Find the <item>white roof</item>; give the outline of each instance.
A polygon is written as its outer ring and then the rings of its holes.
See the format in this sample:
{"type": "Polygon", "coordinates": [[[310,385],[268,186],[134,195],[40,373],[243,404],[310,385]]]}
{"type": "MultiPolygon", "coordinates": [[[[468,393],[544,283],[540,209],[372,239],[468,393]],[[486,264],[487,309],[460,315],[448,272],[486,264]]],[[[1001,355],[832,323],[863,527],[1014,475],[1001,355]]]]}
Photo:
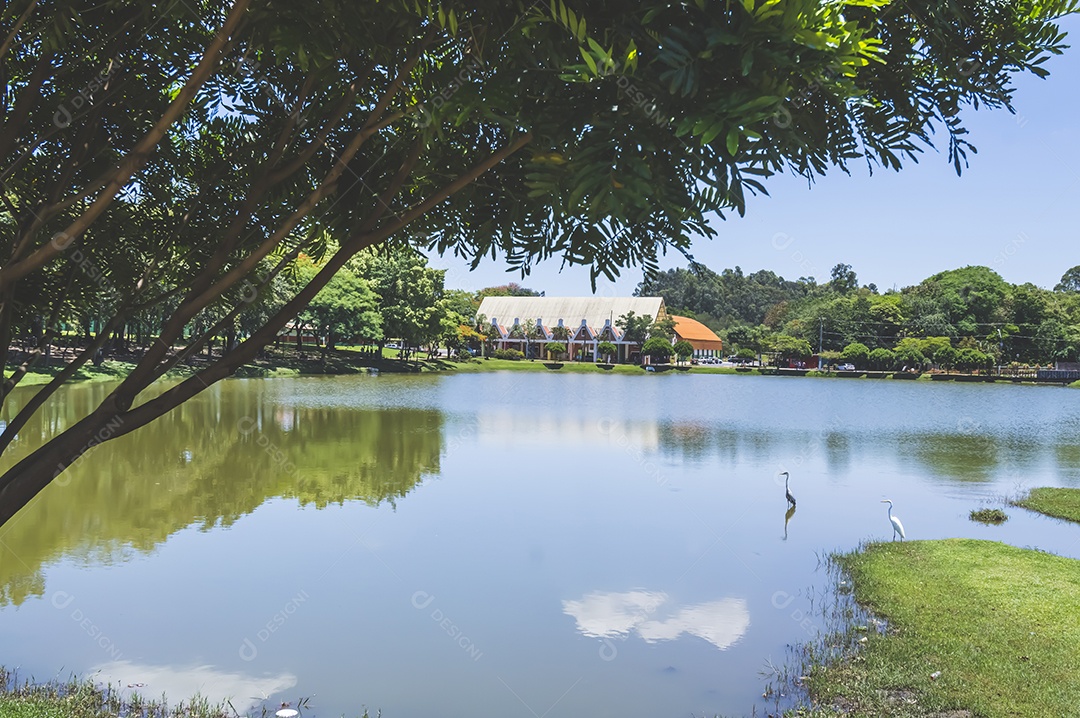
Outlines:
{"type": "Polygon", "coordinates": [[[477,313],[483,316],[489,325],[494,318],[501,325],[509,329],[517,318],[523,325],[532,324],[539,318],[548,329],[558,326],[560,318],[568,328],[576,329],[584,318],[593,330],[599,331],[610,318],[613,327],[620,317],[632,311],[638,316],[648,315],[655,319],[667,315],[663,297],[505,297],[484,297],[477,313]]]}

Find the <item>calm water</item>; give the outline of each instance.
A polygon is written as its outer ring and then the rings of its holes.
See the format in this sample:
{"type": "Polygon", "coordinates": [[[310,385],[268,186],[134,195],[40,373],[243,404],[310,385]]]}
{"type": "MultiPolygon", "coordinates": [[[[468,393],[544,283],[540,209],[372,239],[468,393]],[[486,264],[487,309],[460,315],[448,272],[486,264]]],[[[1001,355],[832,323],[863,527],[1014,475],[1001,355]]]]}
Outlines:
{"type": "MultiPolygon", "coordinates": [[[[623,718],[747,715],[761,696],[766,661],[783,662],[788,645],[814,636],[808,589],[823,582],[818,556],[892,534],[881,498],[892,498],[910,539],[971,535],[1080,557],[1080,529],[1016,509],[1001,528],[969,522],[967,512],[1034,485],[1080,486],[1080,392],[1058,388],[825,380],[741,376],[508,374],[225,381],[151,426],[95,449],[0,532],[0,662],[38,680],[80,674],[179,698],[198,691],[244,709],[258,702],[312,697],[306,716],[357,716],[365,706],[390,718],[616,716],[623,718]],[[789,469],[799,510],[785,523],[784,487],[774,476],[789,469]]],[[[22,452],[68,425],[105,394],[105,386],[70,387],[19,440],[22,452]]]]}

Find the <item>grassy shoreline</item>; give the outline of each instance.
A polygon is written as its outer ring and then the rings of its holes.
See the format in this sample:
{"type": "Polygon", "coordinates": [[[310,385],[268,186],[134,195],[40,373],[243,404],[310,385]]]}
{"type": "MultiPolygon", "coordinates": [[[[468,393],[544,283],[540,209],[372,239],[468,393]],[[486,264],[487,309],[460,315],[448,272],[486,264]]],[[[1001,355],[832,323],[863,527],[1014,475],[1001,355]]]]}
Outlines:
{"type": "Polygon", "coordinates": [[[849,614],[847,627],[828,640],[841,650],[811,649],[801,671],[815,708],[790,711],[789,716],[892,716],[898,718],[937,716],[950,718],[1073,715],[1080,700],[1080,654],[1074,649],[1080,639],[1080,561],[991,541],[949,539],[871,544],[862,550],[835,558],[840,568],[852,579],[858,605],[886,621],[883,632],[853,625],[849,614]]]}
{"type": "Polygon", "coordinates": [[[214,704],[202,697],[196,696],[171,706],[162,700],[152,699],[134,692],[123,693],[113,687],[98,685],[89,680],[72,679],[66,682],[53,682],[41,684],[16,681],[6,669],[0,668],[0,715],[4,718],[112,718],[123,715],[149,718],[232,718],[238,714],[227,704],[214,704]]]}
{"type": "MultiPolygon", "coordinates": [[[[394,350],[386,350],[383,360],[374,359],[368,354],[344,348],[330,351],[324,363],[317,350],[299,355],[293,350],[276,350],[273,354],[241,367],[234,376],[242,378],[269,378],[360,374],[375,369],[388,373],[471,373],[504,371],[517,372],[583,373],[648,375],[643,366],[622,364],[604,366],[588,362],[560,362],[557,369],[550,363],[538,360],[507,360],[488,358],[460,362],[437,358],[401,361],[394,350]]],[[[121,380],[135,367],[136,357],[106,360],[100,366],[86,365],[75,374],[69,383],[89,383],[121,380]]],[[[743,375],[772,375],[772,370],[711,365],[660,367],[657,373],[743,375]]],[[[49,383],[62,368],[59,363],[51,366],[37,367],[22,379],[19,386],[39,386],[49,383]]],[[[191,375],[205,365],[205,360],[188,365],[182,365],[165,374],[165,379],[181,379],[191,375]]],[[[852,379],[832,372],[808,370],[804,378],[852,379]]],[[[931,381],[931,375],[923,374],[913,380],[923,382],[931,381]]],[[[1080,389],[1080,381],[1069,385],[1080,389]]],[[[898,381],[891,375],[884,380],[898,381]]],[[[872,381],[863,375],[859,380],[872,381]]],[[[1035,382],[1020,382],[1031,385],[1035,382]]]]}
{"type": "Polygon", "coordinates": [[[1080,489],[1039,487],[1032,489],[1026,496],[1011,503],[1016,506],[1029,509],[1048,516],[1080,523],[1080,489]]]}

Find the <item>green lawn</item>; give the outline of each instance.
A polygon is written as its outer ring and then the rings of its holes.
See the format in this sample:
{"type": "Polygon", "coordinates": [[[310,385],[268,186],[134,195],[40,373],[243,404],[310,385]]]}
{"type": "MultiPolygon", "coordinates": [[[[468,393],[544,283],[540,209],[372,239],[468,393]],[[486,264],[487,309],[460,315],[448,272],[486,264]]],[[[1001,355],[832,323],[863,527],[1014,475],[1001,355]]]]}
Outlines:
{"type": "Polygon", "coordinates": [[[563,362],[560,369],[548,369],[544,361],[489,359],[476,359],[468,362],[438,361],[433,363],[460,372],[517,371],[531,371],[557,373],[600,373],[645,374],[644,369],[635,365],[615,365],[611,370],[605,370],[590,362],[563,362]]]}
{"type": "Polygon", "coordinates": [[[825,705],[842,706],[847,716],[930,716],[936,712],[966,710],[981,718],[1076,716],[1080,705],[1080,561],[988,541],[951,539],[876,544],[838,559],[852,577],[859,602],[890,622],[887,634],[870,633],[855,659],[811,672],[811,693],[825,705]]]}
{"type": "MultiPolygon", "coordinates": [[[[121,379],[130,372],[134,365],[128,362],[108,360],[98,366],[88,363],[75,373],[71,381],[111,381],[121,379]]],[[[26,374],[20,382],[18,386],[28,386],[43,385],[51,382],[61,369],[57,365],[44,368],[39,368],[26,374]]],[[[8,371],[12,371],[15,367],[9,366],[8,371]]]]}
{"type": "Polygon", "coordinates": [[[1080,523],[1080,489],[1043,487],[1032,489],[1027,497],[1013,502],[1017,506],[1027,508],[1053,517],[1060,518],[1080,523]]]}

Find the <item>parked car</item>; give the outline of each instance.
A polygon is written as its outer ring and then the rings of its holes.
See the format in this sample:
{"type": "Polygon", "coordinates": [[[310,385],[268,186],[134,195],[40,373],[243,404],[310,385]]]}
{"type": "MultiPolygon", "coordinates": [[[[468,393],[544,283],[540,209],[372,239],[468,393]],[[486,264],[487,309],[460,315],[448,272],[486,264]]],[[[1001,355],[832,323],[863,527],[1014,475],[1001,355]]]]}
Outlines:
{"type": "Polygon", "coordinates": [[[854,364],[848,363],[838,365],[837,369],[840,371],[854,371],[856,368],[854,364]]]}

